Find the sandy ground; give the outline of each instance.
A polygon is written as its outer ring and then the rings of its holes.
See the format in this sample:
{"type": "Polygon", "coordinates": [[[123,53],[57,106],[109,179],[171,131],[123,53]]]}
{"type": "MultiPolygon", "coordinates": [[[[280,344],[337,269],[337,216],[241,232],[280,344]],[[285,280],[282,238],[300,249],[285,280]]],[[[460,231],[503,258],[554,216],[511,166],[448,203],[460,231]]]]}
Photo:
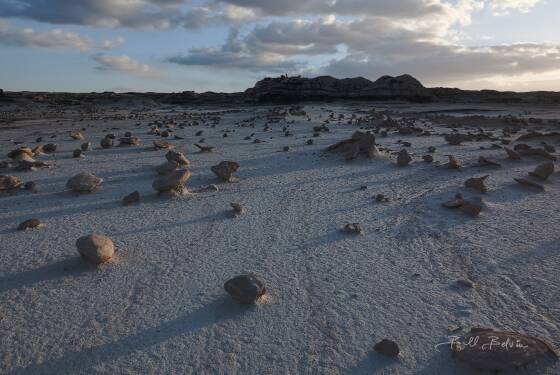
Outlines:
{"type": "MultiPolygon", "coordinates": [[[[69,111],[60,120],[35,118],[12,123],[0,129],[0,150],[3,155],[14,148],[13,140],[35,145],[34,138],[55,134],[60,152],[39,158],[56,166],[34,172],[6,172],[37,183],[38,192],[0,196],[0,374],[472,374],[472,370],[451,358],[449,348],[434,349],[435,344],[448,341],[449,326],[461,327],[460,334],[479,326],[534,334],[559,346],[560,290],[559,263],[560,177],[558,171],[545,182],[546,193],[522,189],[511,178],[524,176],[544,160],[530,156],[518,162],[506,160],[504,151],[487,149],[491,142],[468,142],[462,146],[448,146],[441,136],[421,137],[392,134],[377,139],[378,144],[399,151],[398,139],[411,142],[414,161],[409,167],[397,167],[394,154],[346,163],[341,155],[323,153],[326,146],[350,136],[359,126],[333,121],[331,131],[313,139],[312,126],[322,124],[330,112],[349,114],[374,107],[366,105],[306,105],[312,120],[288,116],[294,137],[283,137],[284,120],[264,132],[265,118],[255,120],[255,128],[240,126],[246,120],[270,108],[246,108],[226,114],[215,128],[210,121],[175,131],[186,139],[170,141],[192,161],[190,189],[216,183],[221,191],[171,199],[156,196],[152,189],[153,167],[164,161],[164,151],[155,151],[150,143],[158,137],[146,134],[152,120],[178,116],[184,108],[147,111],[144,119],[83,120],[69,111]],[[490,191],[485,196],[487,207],[477,220],[439,206],[460,191],[467,197],[479,195],[462,187],[465,179],[488,174],[490,191]],[[112,237],[119,251],[114,262],[98,267],[86,265],[77,255],[75,239],[93,231],[112,237]],[[253,271],[266,282],[268,293],[256,306],[239,306],[223,290],[223,282],[237,274],[253,271]],[[87,170],[105,179],[100,192],[78,196],[66,191],[65,183],[72,175],[87,170]],[[142,146],[101,150],[98,145],[103,134],[130,130],[142,139],[142,146]],[[223,160],[235,160],[241,165],[237,183],[219,183],[209,168],[223,160]],[[81,161],[70,155],[83,142],[69,140],[68,130],[82,129],[95,148],[81,161]],[[398,342],[402,351],[398,359],[388,359],[373,351],[373,346],[386,337],[398,342]],[[216,153],[198,154],[192,144],[200,139],[193,134],[203,129],[206,144],[218,147],[216,153]],[[41,219],[46,227],[24,232],[14,230],[21,221],[35,217],[41,219]],[[338,229],[354,221],[364,226],[364,236],[347,236],[338,229]],[[124,207],[119,200],[136,189],[144,196],[140,204],[124,207]],[[480,154],[501,162],[503,168],[480,168],[476,162],[480,154]],[[249,214],[232,219],[229,204],[235,201],[245,204],[249,214]],[[465,166],[460,171],[445,168],[446,154],[455,154],[465,166]],[[434,165],[420,159],[430,145],[437,148],[434,165]],[[479,285],[473,289],[457,285],[459,279],[471,279],[479,285]],[[257,144],[243,138],[252,133],[268,143],[257,144]],[[378,204],[372,197],[381,192],[391,201],[378,204]],[[221,137],[225,128],[232,131],[227,138],[221,137]]],[[[544,360],[519,373],[559,374],[560,364],[544,360]]]]}

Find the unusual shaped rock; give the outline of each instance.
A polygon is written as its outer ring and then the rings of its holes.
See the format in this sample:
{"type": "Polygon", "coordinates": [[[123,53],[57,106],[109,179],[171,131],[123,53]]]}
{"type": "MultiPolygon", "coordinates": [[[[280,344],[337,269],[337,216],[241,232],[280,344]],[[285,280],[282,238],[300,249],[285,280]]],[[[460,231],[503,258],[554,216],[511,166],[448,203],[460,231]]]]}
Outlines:
{"type": "Polygon", "coordinates": [[[412,158],[406,149],[404,149],[400,151],[397,158],[397,162],[399,166],[403,167],[409,165],[409,164],[412,160],[412,158]]]}
{"type": "Polygon", "coordinates": [[[478,191],[482,193],[486,193],[488,190],[486,186],[484,184],[485,180],[490,176],[488,175],[478,178],[471,178],[469,179],[464,183],[465,187],[473,189],[478,191]]]}
{"type": "Polygon", "coordinates": [[[178,151],[172,150],[166,154],[166,159],[169,161],[173,161],[182,166],[188,166],[190,163],[182,153],[178,151]]]}
{"type": "Polygon", "coordinates": [[[485,371],[504,371],[523,367],[549,355],[558,359],[558,353],[554,350],[550,344],[545,341],[535,337],[513,332],[501,332],[490,329],[483,329],[480,328],[472,330],[453,344],[452,349],[453,357],[475,369],[485,371]]]}
{"type": "Polygon", "coordinates": [[[66,187],[78,193],[90,193],[96,191],[102,183],[103,179],[98,177],[91,173],[86,172],[82,172],[74,176],[67,181],[66,187]]]}
{"type": "Polygon", "coordinates": [[[378,343],[374,346],[374,350],[379,353],[389,357],[398,357],[400,350],[398,344],[388,339],[385,339],[378,343]]]}
{"type": "Polygon", "coordinates": [[[243,304],[253,304],[267,292],[263,282],[254,275],[249,274],[247,275],[241,275],[227,281],[224,285],[224,289],[236,300],[243,304]]]}
{"type": "Polygon", "coordinates": [[[225,181],[232,181],[233,175],[240,167],[238,163],[231,161],[223,161],[216,166],[212,166],[211,169],[219,178],[225,181]]]}
{"type": "Polygon", "coordinates": [[[94,264],[99,264],[107,262],[113,258],[115,251],[114,245],[111,239],[105,236],[97,234],[91,234],[91,235],[80,237],[76,242],[77,249],[82,258],[87,261],[94,264]]]}
{"type": "Polygon", "coordinates": [[[168,174],[157,177],[153,182],[152,187],[161,194],[168,192],[178,195],[182,195],[186,191],[185,184],[192,174],[187,170],[177,170],[168,174]]]}
{"type": "Polygon", "coordinates": [[[345,156],[346,160],[350,160],[357,157],[360,154],[364,154],[369,157],[373,157],[379,153],[375,145],[376,140],[374,135],[370,133],[365,133],[359,131],[353,134],[352,138],[342,141],[328,147],[326,151],[333,151],[337,152],[340,151],[346,154],[345,156]]]}
{"type": "Polygon", "coordinates": [[[546,180],[554,171],[555,167],[553,162],[547,162],[537,166],[533,172],[529,172],[530,177],[531,176],[536,177],[542,180],[546,180]]]}

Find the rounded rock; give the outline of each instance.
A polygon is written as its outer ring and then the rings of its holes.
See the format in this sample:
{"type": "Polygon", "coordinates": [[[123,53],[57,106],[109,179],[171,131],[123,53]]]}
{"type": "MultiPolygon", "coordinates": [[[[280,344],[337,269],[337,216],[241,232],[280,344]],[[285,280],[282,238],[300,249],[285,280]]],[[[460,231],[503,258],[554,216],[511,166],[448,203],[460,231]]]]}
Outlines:
{"type": "Polygon", "coordinates": [[[99,264],[107,262],[113,258],[115,250],[114,245],[111,239],[105,236],[98,234],[92,234],[78,238],[76,242],[76,246],[79,253],[83,259],[94,264],[99,264]]]}

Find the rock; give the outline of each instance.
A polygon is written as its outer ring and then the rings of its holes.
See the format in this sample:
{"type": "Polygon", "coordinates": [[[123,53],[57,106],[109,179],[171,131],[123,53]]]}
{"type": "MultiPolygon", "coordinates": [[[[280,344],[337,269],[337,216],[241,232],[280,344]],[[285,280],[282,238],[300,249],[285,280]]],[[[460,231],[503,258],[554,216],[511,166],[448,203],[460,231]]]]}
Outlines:
{"type": "Polygon", "coordinates": [[[480,156],[478,160],[479,166],[486,166],[501,167],[501,164],[486,158],[482,156],[480,156]]]}
{"type": "Polygon", "coordinates": [[[247,213],[247,209],[242,205],[239,203],[235,203],[235,202],[230,204],[233,209],[234,215],[235,216],[239,216],[244,215],[247,213]]]}
{"type": "Polygon", "coordinates": [[[57,145],[52,143],[51,143],[44,145],[42,148],[45,153],[54,153],[57,149],[57,145]]]}
{"type": "Polygon", "coordinates": [[[454,169],[460,169],[461,167],[461,165],[459,161],[455,156],[451,155],[447,155],[449,159],[449,163],[447,165],[449,168],[454,169]]]}
{"type": "Polygon", "coordinates": [[[375,202],[384,203],[389,202],[389,198],[387,197],[383,194],[378,194],[373,198],[377,201],[375,202]]]}
{"type": "Polygon", "coordinates": [[[464,199],[461,194],[457,194],[453,200],[442,203],[442,206],[449,209],[458,209],[469,216],[474,217],[478,217],[484,206],[483,200],[479,197],[475,197],[468,199],[464,199]]]}
{"type": "Polygon", "coordinates": [[[74,140],[84,140],[85,138],[82,133],[81,133],[77,131],[73,131],[70,133],[70,137],[74,140]]]}
{"type": "Polygon", "coordinates": [[[8,153],[8,157],[15,161],[20,161],[24,160],[33,161],[33,158],[34,154],[32,149],[27,147],[21,147],[19,148],[14,150],[8,153]]]}
{"type": "Polygon", "coordinates": [[[424,162],[428,163],[432,163],[434,160],[433,156],[431,155],[424,155],[423,158],[424,162]]]}
{"type": "Polygon", "coordinates": [[[290,147],[288,146],[284,146],[283,149],[284,152],[289,152],[290,151],[290,147]]]}
{"type": "Polygon", "coordinates": [[[428,149],[429,154],[430,153],[434,153],[436,152],[436,148],[434,146],[430,146],[428,149]]]}
{"type": "Polygon", "coordinates": [[[407,166],[408,166],[412,159],[407,150],[405,149],[404,149],[399,152],[397,160],[398,165],[402,167],[407,166]]]}
{"type": "Polygon", "coordinates": [[[24,189],[27,191],[34,192],[38,191],[36,189],[36,183],[32,181],[31,181],[24,183],[24,189]]]}
{"type": "Polygon", "coordinates": [[[137,137],[122,137],[124,138],[120,138],[120,141],[119,146],[136,146],[140,144],[140,139],[137,137]]]}
{"type": "Polygon", "coordinates": [[[152,186],[154,190],[158,191],[159,194],[168,192],[177,195],[182,195],[186,192],[185,184],[192,174],[187,170],[177,170],[168,174],[160,176],[154,180],[152,186]]]}
{"type": "Polygon", "coordinates": [[[9,191],[21,188],[24,184],[20,179],[14,176],[8,176],[0,175],[0,192],[5,191],[9,191]]]}
{"type": "Polygon", "coordinates": [[[263,282],[254,275],[249,273],[248,275],[241,275],[229,280],[224,284],[224,288],[228,294],[229,294],[236,300],[243,304],[253,304],[267,292],[263,282]]]}
{"type": "Polygon", "coordinates": [[[180,165],[181,166],[189,166],[190,163],[182,153],[178,151],[170,150],[166,155],[166,159],[169,161],[173,161],[180,165]]]}
{"type": "Polygon", "coordinates": [[[87,143],[83,143],[80,148],[81,148],[81,150],[85,152],[86,151],[91,151],[92,149],[92,144],[89,142],[85,142],[87,143]]]}
{"type": "Polygon", "coordinates": [[[167,161],[162,164],[155,167],[156,172],[160,175],[163,175],[168,174],[173,172],[177,169],[179,165],[174,161],[167,161]]]}
{"type": "Polygon", "coordinates": [[[520,160],[521,158],[521,156],[517,152],[513,150],[508,148],[504,148],[507,154],[509,159],[514,160],[520,160]]]}
{"type": "Polygon", "coordinates": [[[128,132],[125,132],[124,136],[127,137],[132,137],[132,133],[130,131],[126,131],[128,132]]]}
{"type": "Polygon", "coordinates": [[[218,186],[214,184],[210,184],[210,185],[199,188],[196,192],[198,193],[213,192],[218,192],[219,190],[218,186]]]}
{"type": "Polygon", "coordinates": [[[15,168],[15,170],[24,171],[33,171],[37,169],[38,168],[48,168],[51,166],[50,165],[42,161],[38,161],[31,159],[27,159],[29,160],[23,160],[19,161],[15,168]]]}
{"type": "Polygon", "coordinates": [[[515,181],[522,186],[537,190],[542,191],[544,192],[545,190],[544,186],[541,185],[526,179],[520,178],[514,178],[515,181]]]}
{"type": "Polygon", "coordinates": [[[35,219],[30,219],[23,222],[19,224],[17,229],[21,231],[25,231],[25,230],[38,228],[42,226],[43,226],[39,219],[33,218],[35,219]]]}
{"type": "Polygon", "coordinates": [[[533,172],[529,172],[530,177],[531,176],[536,177],[542,180],[546,180],[554,171],[555,167],[553,162],[547,162],[537,166],[533,172]]]}
{"type": "Polygon", "coordinates": [[[81,149],[77,149],[73,151],[73,157],[76,158],[84,158],[85,156],[84,152],[81,149]]]}
{"type": "Polygon", "coordinates": [[[340,151],[346,153],[345,160],[351,160],[354,158],[358,157],[359,154],[363,154],[368,157],[372,157],[376,156],[379,152],[375,145],[375,136],[370,133],[366,133],[358,131],[353,134],[351,138],[337,143],[328,147],[326,151],[332,151],[336,152],[340,151]]]}
{"type": "Polygon", "coordinates": [[[86,172],[82,172],[74,176],[67,181],[66,187],[78,193],[90,193],[95,191],[99,188],[103,181],[103,179],[96,176],[90,173],[86,172]]]}
{"type": "Polygon", "coordinates": [[[400,350],[398,344],[388,339],[385,339],[375,345],[374,348],[375,351],[383,355],[390,357],[398,357],[400,350]]]}
{"type": "Polygon", "coordinates": [[[139,202],[140,200],[140,193],[137,191],[134,192],[129,194],[122,199],[124,205],[128,205],[139,202]]]}
{"type": "Polygon", "coordinates": [[[37,145],[37,146],[33,148],[32,153],[33,151],[33,157],[35,157],[40,156],[45,154],[44,150],[42,145],[37,145]]]}
{"type": "Polygon", "coordinates": [[[458,281],[457,279],[457,284],[464,287],[469,288],[474,288],[478,285],[476,283],[468,279],[459,279],[458,281]]]}
{"type": "Polygon", "coordinates": [[[231,161],[223,161],[215,166],[211,167],[212,172],[224,181],[231,182],[233,177],[233,173],[235,173],[240,167],[238,163],[231,161]]]}
{"type": "Polygon", "coordinates": [[[461,134],[448,134],[444,136],[444,138],[448,144],[453,145],[460,145],[464,142],[471,141],[472,137],[467,135],[461,134]]]}
{"type": "Polygon", "coordinates": [[[110,137],[106,137],[101,140],[100,144],[103,149],[107,149],[113,147],[113,139],[109,138],[110,137]]]}
{"type": "Polygon", "coordinates": [[[105,236],[97,234],[91,234],[91,235],[80,237],[76,242],[76,246],[79,253],[83,259],[94,264],[101,264],[110,261],[113,257],[115,252],[114,245],[111,239],[105,236]]]}
{"type": "Polygon", "coordinates": [[[503,371],[520,368],[548,355],[558,358],[558,354],[548,342],[535,337],[513,332],[501,332],[488,329],[476,328],[471,331],[452,345],[452,353],[455,358],[464,363],[477,370],[488,371],[503,371]]]}
{"type": "Polygon", "coordinates": [[[356,235],[361,235],[364,233],[363,229],[359,223],[349,223],[351,224],[346,224],[342,230],[344,233],[356,235]]]}
{"type": "Polygon", "coordinates": [[[202,153],[209,153],[214,152],[215,148],[216,147],[210,146],[203,146],[198,144],[194,144],[200,151],[202,153]]]}
{"type": "Polygon", "coordinates": [[[170,143],[166,141],[162,140],[155,140],[154,139],[153,144],[156,149],[171,149],[175,147],[170,143]]]}
{"type": "Polygon", "coordinates": [[[482,193],[486,193],[488,190],[486,186],[484,185],[484,181],[490,176],[488,175],[478,178],[471,178],[469,179],[464,183],[465,187],[473,189],[478,191],[482,193]]]}

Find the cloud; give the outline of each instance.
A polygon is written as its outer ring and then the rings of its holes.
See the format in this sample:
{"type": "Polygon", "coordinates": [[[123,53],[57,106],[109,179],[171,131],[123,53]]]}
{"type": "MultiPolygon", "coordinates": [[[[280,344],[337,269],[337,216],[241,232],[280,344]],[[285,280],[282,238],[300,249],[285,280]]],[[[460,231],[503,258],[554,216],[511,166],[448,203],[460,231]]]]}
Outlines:
{"type": "Polygon", "coordinates": [[[0,44],[15,47],[35,47],[51,49],[75,49],[84,52],[93,49],[112,49],[124,44],[124,38],[118,38],[114,40],[105,40],[98,43],[89,38],[81,36],[79,34],[65,31],[61,29],[53,29],[45,31],[36,31],[31,28],[10,28],[8,24],[0,20],[0,44]]]}
{"type": "Polygon", "coordinates": [[[95,69],[102,71],[112,71],[149,76],[157,75],[157,72],[153,68],[146,64],[141,63],[128,56],[124,55],[119,56],[103,54],[98,54],[93,56],[93,58],[99,65],[95,69]]]}
{"type": "Polygon", "coordinates": [[[542,0],[490,0],[489,3],[490,7],[496,15],[504,15],[508,14],[512,10],[516,10],[523,13],[527,13],[542,0]]]}

